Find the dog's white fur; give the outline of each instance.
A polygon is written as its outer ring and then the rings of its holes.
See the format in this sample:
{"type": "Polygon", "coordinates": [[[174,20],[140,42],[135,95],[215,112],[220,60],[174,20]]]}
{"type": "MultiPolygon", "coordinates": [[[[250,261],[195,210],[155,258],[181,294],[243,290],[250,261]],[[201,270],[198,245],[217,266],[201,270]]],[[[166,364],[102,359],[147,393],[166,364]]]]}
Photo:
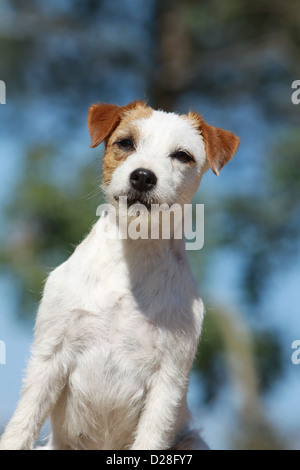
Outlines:
{"type": "MultiPolygon", "coordinates": [[[[203,305],[189,266],[183,240],[121,240],[110,236],[114,223],[109,214],[100,218],[92,230],[67,261],[52,272],[48,278],[36,320],[35,339],[20,402],[1,439],[0,449],[31,449],[46,417],[51,417],[52,434],[47,447],[51,449],[147,449],[156,450],[174,448],[197,449],[207,448],[198,434],[190,430],[190,419],[186,399],[190,371],[197,348],[203,317],[203,305]]],[[[108,202],[116,203],[116,198],[129,192],[129,175],[137,167],[150,169],[159,177],[152,195],[155,202],[173,204],[190,202],[208,165],[203,137],[190,118],[154,110],[149,117],[135,119],[130,123],[138,132],[139,138],[134,151],[117,166],[106,188],[108,202]],[[194,156],[194,165],[187,165],[170,157],[171,152],[183,148],[194,156]]],[[[109,136],[112,140],[120,131],[116,125],[109,136]]]]}

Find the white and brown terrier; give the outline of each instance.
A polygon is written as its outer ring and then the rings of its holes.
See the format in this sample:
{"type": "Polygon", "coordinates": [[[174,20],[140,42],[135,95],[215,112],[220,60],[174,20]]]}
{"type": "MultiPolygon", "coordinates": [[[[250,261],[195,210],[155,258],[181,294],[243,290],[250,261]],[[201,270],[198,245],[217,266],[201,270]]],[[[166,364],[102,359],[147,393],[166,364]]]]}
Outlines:
{"type": "MultiPolygon", "coordinates": [[[[1,439],[0,449],[31,449],[46,418],[50,416],[52,432],[47,449],[105,449],[118,450],[207,449],[206,444],[192,428],[186,398],[190,371],[196,351],[201,330],[204,310],[186,255],[184,239],[122,239],[110,236],[113,223],[107,214],[99,219],[91,231],[66,262],[53,271],[48,278],[36,320],[35,340],[19,404],[1,439]]],[[[127,196],[128,207],[137,202],[144,204],[150,214],[151,204],[189,204],[200,183],[202,176],[209,167],[218,175],[222,167],[231,159],[238,147],[239,139],[232,133],[209,125],[196,113],[181,115],[154,110],[139,100],[123,107],[106,104],[95,104],[89,109],[88,124],[93,148],[104,141],[106,148],[103,164],[103,182],[108,203],[116,207],[121,196],[127,196]]]]}

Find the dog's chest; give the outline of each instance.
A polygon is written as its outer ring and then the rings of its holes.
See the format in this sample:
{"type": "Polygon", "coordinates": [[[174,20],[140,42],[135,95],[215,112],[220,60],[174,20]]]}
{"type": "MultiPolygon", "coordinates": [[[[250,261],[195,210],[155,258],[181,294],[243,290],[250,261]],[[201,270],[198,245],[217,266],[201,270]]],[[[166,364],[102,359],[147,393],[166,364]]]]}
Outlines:
{"type": "Polygon", "coordinates": [[[99,312],[91,312],[79,309],[74,311],[73,315],[72,326],[69,330],[69,338],[78,348],[80,352],[77,361],[77,370],[83,365],[88,378],[90,373],[98,383],[103,383],[103,380],[118,382],[124,378],[124,373],[134,376],[139,376],[139,380],[143,378],[144,374],[155,368],[157,361],[157,346],[160,341],[159,330],[154,322],[150,320],[141,312],[130,294],[121,294],[112,291],[102,298],[103,311],[99,312]]]}
{"type": "MultiPolygon", "coordinates": [[[[76,364],[69,377],[66,399],[69,407],[63,407],[66,413],[73,417],[81,415],[81,408],[88,419],[80,424],[81,434],[89,435],[89,422],[94,422],[99,430],[99,441],[97,445],[101,448],[122,448],[123,444],[113,441],[119,436],[123,439],[133,433],[149,387],[159,361],[157,347],[159,336],[158,330],[154,323],[142,317],[131,298],[110,292],[110,301],[106,298],[106,309],[105,314],[97,315],[86,311],[78,310],[75,314],[73,326],[69,331],[69,337],[71,341],[76,342],[79,353],[76,358],[76,364]],[[91,410],[91,416],[87,416],[87,410],[91,410]],[[105,434],[101,433],[104,427],[105,434]]],[[[70,418],[66,417],[66,423],[70,418]]]]}
{"type": "Polygon", "coordinates": [[[149,359],[155,350],[158,337],[158,331],[155,323],[148,319],[138,311],[137,307],[131,299],[121,295],[117,299],[113,307],[113,312],[109,320],[108,342],[112,351],[116,353],[123,351],[133,358],[137,362],[141,359],[149,359]]]}

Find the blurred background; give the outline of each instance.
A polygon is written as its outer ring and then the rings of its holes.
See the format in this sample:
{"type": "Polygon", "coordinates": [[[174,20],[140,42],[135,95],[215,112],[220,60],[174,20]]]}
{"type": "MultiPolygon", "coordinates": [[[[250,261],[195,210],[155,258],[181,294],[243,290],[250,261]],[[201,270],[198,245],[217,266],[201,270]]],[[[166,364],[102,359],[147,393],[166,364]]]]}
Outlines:
{"type": "Polygon", "coordinates": [[[227,0],[113,0],[2,0],[0,6],[0,78],[7,86],[6,105],[0,105],[0,338],[6,345],[6,364],[0,364],[0,433],[12,414],[18,400],[23,372],[29,355],[35,315],[47,273],[67,258],[96,220],[96,208],[103,201],[100,189],[103,148],[91,149],[86,123],[88,106],[100,100],[123,105],[136,98],[147,100],[152,107],[178,112],[199,111],[208,123],[234,131],[241,138],[241,144],[237,154],[217,178],[212,172],[206,174],[194,202],[205,203],[205,246],[200,252],[188,252],[206,309],[203,333],[190,382],[189,401],[196,425],[203,429],[203,435],[213,449],[300,449],[300,366],[292,363],[292,341],[300,339],[299,298],[300,280],[300,199],[299,128],[300,106],[292,103],[292,82],[300,78],[300,5],[298,0],[227,0]]]}

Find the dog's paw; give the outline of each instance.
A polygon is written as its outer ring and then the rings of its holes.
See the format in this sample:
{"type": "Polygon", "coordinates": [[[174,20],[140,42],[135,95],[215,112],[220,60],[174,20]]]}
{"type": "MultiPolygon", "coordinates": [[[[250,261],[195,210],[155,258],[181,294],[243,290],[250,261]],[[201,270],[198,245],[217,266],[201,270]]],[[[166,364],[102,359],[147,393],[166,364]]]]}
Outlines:
{"type": "Polygon", "coordinates": [[[4,438],[0,440],[0,450],[17,450],[18,448],[18,443],[14,440],[12,439],[8,439],[4,438]]]}
{"type": "Polygon", "coordinates": [[[158,440],[142,439],[137,439],[133,444],[130,450],[136,450],[134,451],[141,450],[156,450],[156,451],[160,450],[164,450],[168,449],[169,446],[163,442],[159,442],[158,440]]]}
{"type": "Polygon", "coordinates": [[[4,434],[0,440],[0,450],[24,450],[28,449],[28,451],[31,447],[30,446],[25,444],[23,440],[18,436],[9,436],[4,434]]]}

